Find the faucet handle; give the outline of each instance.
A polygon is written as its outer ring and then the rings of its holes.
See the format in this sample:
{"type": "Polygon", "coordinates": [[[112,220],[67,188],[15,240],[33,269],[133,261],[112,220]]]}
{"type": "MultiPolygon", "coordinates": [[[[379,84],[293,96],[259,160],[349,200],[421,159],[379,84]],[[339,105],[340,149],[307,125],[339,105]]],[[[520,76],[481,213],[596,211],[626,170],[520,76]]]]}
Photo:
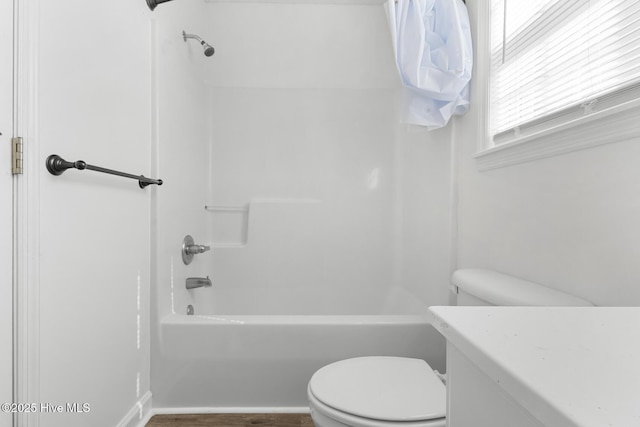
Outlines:
{"type": "Polygon", "coordinates": [[[182,250],[182,257],[183,261],[186,265],[190,264],[193,259],[194,254],[204,253],[205,252],[211,250],[211,246],[199,245],[195,244],[193,239],[190,235],[186,235],[183,241],[182,250]]]}
{"type": "Polygon", "coordinates": [[[210,246],[198,245],[193,244],[195,245],[186,245],[184,250],[189,254],[196,254],[203,253],[210,250],[210,246]]]}

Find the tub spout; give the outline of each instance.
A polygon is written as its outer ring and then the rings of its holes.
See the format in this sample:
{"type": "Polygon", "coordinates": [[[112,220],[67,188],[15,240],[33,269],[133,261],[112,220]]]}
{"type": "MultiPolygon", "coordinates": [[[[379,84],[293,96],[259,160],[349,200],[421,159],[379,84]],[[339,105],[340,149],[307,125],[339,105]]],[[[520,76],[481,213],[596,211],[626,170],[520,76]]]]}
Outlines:
{"type": "Polygon", "coordinates": [[[190,277],[186,279],[186,288],[189,289],[193,289],[203,287],[211,287],[212,285],[211,279],[210,279],[208,275],[206,278],[198,277],[190,277]]]}

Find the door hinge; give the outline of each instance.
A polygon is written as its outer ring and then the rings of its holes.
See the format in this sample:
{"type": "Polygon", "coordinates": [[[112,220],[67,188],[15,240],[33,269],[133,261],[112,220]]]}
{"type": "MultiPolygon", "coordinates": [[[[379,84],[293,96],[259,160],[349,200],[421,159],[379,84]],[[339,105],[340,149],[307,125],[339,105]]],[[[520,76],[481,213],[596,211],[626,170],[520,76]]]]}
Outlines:
{"type": "Polygon", "coordinates": [[[11,159],[12,165],[12,174],[14,175],[23,174],[23,137],[15,137],[11,139],[12,143],[11,159]]]}

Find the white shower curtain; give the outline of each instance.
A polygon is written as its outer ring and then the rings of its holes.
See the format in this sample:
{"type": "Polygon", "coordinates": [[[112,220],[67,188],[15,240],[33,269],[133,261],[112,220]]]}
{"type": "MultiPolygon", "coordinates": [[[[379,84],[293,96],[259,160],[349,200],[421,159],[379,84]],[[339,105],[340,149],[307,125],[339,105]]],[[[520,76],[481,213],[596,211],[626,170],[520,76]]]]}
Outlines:
{"type": "Polygon", "coordinates": [[[452,115],[463,115],[469,108],[469,86],[472,70],[472,45],[469,21],[466,7],[461,0],[389,0],[386,4],[389,24],[396,62],[404,88],[404,121],[411,124],[426,126],[430,129],[435,129],[446,125],[452,115]]]}

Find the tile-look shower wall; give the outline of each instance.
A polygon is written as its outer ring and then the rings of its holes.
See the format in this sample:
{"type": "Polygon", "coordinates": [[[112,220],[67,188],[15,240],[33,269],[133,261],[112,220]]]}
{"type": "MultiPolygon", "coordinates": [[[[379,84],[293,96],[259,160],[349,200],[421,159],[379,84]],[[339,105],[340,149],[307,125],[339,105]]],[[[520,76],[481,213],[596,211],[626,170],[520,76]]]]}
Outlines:
{"type": "Polygon", "coordinates": [[[149,311],[149,202],[154,188],[140,189],[136,181],[89,171],[70,170],[56,178],[44,169],[45,158],[53,152],[72,162],[81,159],[91,164],[150,177],[150,94],[149,11],[145,3],[122,0],[96,2],[62,0],[38,2],[37,33],[33,41],[37,51],[37,139],[31,149],[37,150],[37,163],[43,169],[30,172],[38,175],[40,193],[39,227],[39,402],[65,406],[64,413],[41,411],[38,415],[41,427],[111,427],[136,419],[150,388],[149,311]],[[83,413],[66,412],[66,403],[79,403],[83,413]]]}

